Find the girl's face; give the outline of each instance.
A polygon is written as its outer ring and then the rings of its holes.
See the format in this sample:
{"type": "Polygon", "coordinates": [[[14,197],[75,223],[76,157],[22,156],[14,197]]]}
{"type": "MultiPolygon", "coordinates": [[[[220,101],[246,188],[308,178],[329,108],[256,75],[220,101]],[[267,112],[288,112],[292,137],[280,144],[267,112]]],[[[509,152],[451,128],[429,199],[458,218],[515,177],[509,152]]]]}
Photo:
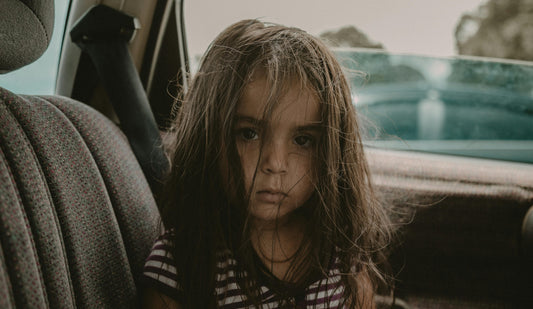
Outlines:
{"type": "Polygon", "coordinates": [[[315,176],[314,166],[315,162],[316,144],[320,134],[319,126],[321,122],[318,101],[311,91],[301,88],[298,83],[294,82],[276,104],[268,120],[264,118],[269,90],[269,86],[264,76],[256,74],[254,79],[246,86],[238,105],[235,126],[236,144],[245,178],[245,188],[249,195],[249,210],[252,218],[262,221],[270,221],[283,219],[294,210],[303,205],[311,196],[314,190],[315,176]]]}

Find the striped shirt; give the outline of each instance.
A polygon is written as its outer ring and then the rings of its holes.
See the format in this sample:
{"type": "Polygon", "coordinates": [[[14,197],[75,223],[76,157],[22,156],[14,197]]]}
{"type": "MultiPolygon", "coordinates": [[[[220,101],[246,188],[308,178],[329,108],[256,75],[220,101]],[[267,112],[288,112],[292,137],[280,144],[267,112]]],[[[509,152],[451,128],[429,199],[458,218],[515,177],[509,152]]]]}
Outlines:
{"type": "MultiPolygon", "coordinates": [[[[290,304],[282,304],[279,297],[265,285],[260,286],[262,308],[278,308],[282,307],[297,308],[341,308],[344,289],[341,283],[341,276],[339,268],[335,265],[328,272],[328,276],[313,283],[305,289],[305,295],[289,298],[290,304]]],[[[143,281],[151,287],[164,294],[177,300],[180,298],[180,291],[175,264],[170,252],[171,248],[170,234],[167,232],[160,236],[156,241],[149,256],[146,261],[143,274],[143,281]]],[[[244,292],[240,287],[237,280],[237,263],[229,251],[217,255],[216,280],[215,293],[219,308],[226,309],[249,308],[244,292]]]]}

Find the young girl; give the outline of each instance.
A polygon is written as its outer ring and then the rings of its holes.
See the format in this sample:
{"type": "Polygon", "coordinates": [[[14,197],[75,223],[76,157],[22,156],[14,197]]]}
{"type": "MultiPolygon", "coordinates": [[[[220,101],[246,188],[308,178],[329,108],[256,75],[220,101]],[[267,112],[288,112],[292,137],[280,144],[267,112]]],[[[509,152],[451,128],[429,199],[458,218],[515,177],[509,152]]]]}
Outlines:
{"type": "Polygon", "coordinates": [[[148,285],[143,303],[149,308],[372,308],[376,285],[383,277],[378,268],[384,260],[383,249],[387,246],[390,236],[388,217],[374,197],[349,87],[341,69],[331,52],[317,39],[302,30],[246,19],[225,29],[210,46],[185,98],[179,105],[170,147],[172,166],[162,203],[162,218],[166,231],[156,242],[146,263],[143,279],[148,285]]]}

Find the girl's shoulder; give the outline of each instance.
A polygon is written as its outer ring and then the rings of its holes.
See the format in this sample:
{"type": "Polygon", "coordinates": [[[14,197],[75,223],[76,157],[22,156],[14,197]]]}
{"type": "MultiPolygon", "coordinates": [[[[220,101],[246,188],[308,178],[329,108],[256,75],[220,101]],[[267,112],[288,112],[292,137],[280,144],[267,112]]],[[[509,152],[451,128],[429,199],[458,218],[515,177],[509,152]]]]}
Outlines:
{"type": "MultiPolygon", "coordinates": [[[[145,285],[177,300],[180,299],[181,288],[178,279],[178,271],[174,256],[174,252],[179,252],[179,250],[174,250],[174,246],[173,242],[174,234],[174,230],[165,230],[155,241],[148,257],[146,258],[142,276],[142,280],[145,285]]],[[[216,270],[218,279],[224,278],[224,275],[232,277],[235,273],[236,261],[229,250],[220,250],[217,254],[217,261],[216,270]]]]}
{"type": "MultiPolygon", "coordinates": [[[[163,273],[167,275],[173,282],[177,273],[176,264],[174,258],[174,252],[179,252],[179,250],[175,250],[173,241],[174,235],[174,230],[166,230],[156,239],[152,247],[150,254],[145,262],[144,273],[154,277],[163,273]]],[[[236,262],[231,251],[227,249],[222,250],[218,250],[216,254],[217,269],[219,273],[235,267],[236,262]]]]}
{"type": "Polygon", "coordinates": [[[173,231],[167,230],[156,239],[149,255],[145,261],[145,264],[143,269],[142,280],[145,286],[152,288],[179,301],[180,296],[176,265],[172,254],[173,248],[172,241],[173,231]]]}
{"type": "MultiPolygon", "coordinates": [[[[143,275],[143,281],[156,290],[178,301],[183,297],[178,280],[178,276],[173,254],[173,245],[172,241],[173,231],[166,231],[157,238],[145,263],[143,275]]],[[[241,270],[238,266],[235,258],[231,251],[226,249],[217,251],[216,262],[215,294],[217,295],[218,303],[223,309],[227,306],[246,305],[245,294],[239,283],[238,274],[241,270]]],[[[327,303],[334,308],[340,303],[344,289],[341,282],[342,272],[339,265],[339,260],[335,257],[323,277],[307,286],[304,294],[298,303],[308,306],[327,303]]],[[[264,282],[260,286],[260,297],[263,304],[267,304],[277,307],[280,303],[274,290],[264,282]]],[[[246,271],[242,274],[246,277],[246,271]]]]}

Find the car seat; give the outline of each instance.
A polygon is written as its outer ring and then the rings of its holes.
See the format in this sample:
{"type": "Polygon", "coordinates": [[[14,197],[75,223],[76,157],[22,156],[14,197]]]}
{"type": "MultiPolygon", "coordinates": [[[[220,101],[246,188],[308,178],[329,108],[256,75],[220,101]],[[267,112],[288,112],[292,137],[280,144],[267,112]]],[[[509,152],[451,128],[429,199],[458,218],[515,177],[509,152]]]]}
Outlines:
{"type": "MultiPolygon", "coordinates": [[[[0,87],[0,308],[72,308],[76,307],[129,308],[139,306],[137,285],[145,259],[159,231],[159,215],[152,193],[124,135],[111,121],[90,107],[66,97],[16,95],[0,87]]],[[[16,69],[37,59],[49,43],[53,24],[53,0],[40,1],[24,0],[2,0],[0,4],[0,71],[6,72],[16,69]]]]}

